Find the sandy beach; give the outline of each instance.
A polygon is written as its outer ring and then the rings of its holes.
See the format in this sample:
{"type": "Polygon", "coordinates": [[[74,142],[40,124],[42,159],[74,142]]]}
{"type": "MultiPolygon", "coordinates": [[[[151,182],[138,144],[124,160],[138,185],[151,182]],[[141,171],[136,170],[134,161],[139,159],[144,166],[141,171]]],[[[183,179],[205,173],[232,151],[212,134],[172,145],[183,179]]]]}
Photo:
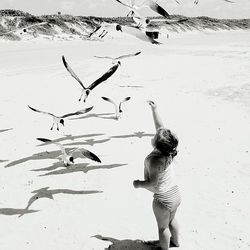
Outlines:
{"type": "Polygon", "coordinates": [[[151,249],[142,242],[157,239],[157,227],[151,206],[153,194],[141,189],[134,189],[132,183],[134,179],[143,179],[143,159],[152,150],[151,139],[154,133],[154,126],[147,100],[151,99],[156,102],[165,125],[175,132],[179,139],[178,155],[173,162],[177,180],[182,192],[182,203],[177,214],[181,228],[181,250],[241,249],[246,250],[250,248],[249,186],[250,176],[250,140],[250,81],[250,31],[225,31],[221,32],[186,33],[172,34],[161,46],[153,45],[128,36],[119,36],[114,40],[110,35],[105,41],[44,41],[0,42],[0,80],[1,84],[0,101],[0,198],[0,245],[2,250],[82,250],[123,249],[151,249]],[[80,86],[65,70],[61,58],[62,54],[87,86],[112,66],[111,62],[94,56],[116,56],[143,51],[139,56],[124,60],[114,75],[95,89],[86,102],[77,102],[81,92],[80,86]],[[74,167],[66,168],[55,158],[60,152],[56,145],[41,145],[36,137],[43,137],[59,141],[68,148],[83,147],[97,154],[103,163],[95,163],[87,159],[77,159],[74,167]],[[56,114],[63,114],[94,106],[88,114],[68,119],[60,131],[50,131],[52,119],[30,110],[27,105],[56,114]],[[112,105],[102,100],[101,96],[109,97],[117,102],[130,95],[131,100],[123,104],[124,113],[120,121],[114,120],[114,109],[112,105]],[[24,211],[34,190],[38,190],[38,199],[33,202],[28,211],[24,211]],[[26,212],[22,217],[18,217],[22,212],[26,212]]]}

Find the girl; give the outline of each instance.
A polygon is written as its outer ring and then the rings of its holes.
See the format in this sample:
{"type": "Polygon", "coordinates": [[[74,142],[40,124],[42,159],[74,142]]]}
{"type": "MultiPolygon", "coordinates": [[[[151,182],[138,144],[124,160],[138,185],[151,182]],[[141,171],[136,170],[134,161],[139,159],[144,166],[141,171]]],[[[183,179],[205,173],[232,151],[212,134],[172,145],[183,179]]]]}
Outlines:
{"type": "Polygon", "coordinates": [[[133,182],[134,188],[144,188],[154,193],[153,208],[158,227],[159,239],[161,249],[168,250],[170,245],[171,246],[179,247],[179,229],[175,215],[178,207],[181,201],[179,190],[175,182],[173,174],[172,163],[173,159],[177,154],[178,139],[171,131],[163,127],[163,125],[157,111],[157,106],[153,101],[149,101],[152,110],[153,118],[156,130],[156,134],[152,140],[153,151],[145,158],[144,181],[136,180],[133,182]]]}

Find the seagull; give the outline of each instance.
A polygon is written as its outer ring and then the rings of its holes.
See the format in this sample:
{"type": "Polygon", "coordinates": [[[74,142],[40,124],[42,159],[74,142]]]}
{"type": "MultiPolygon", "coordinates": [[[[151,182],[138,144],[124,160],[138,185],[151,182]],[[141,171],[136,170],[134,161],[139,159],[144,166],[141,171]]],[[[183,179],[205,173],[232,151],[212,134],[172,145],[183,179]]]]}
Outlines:
{"type": "Polygon", "coordinates": [[[160,42],[156,41],[153,37],[149,35],[148,31],[142,28],[135,27],[123,26],[119,25],[116,25],[116,30],[119,31],[124,32],[128,34],[136,37],[141,40],[149,42],[157,45],[161,44],[160,42]]]}
{"type": "Polygon", "coordinates": [[[26,32],[27,30],[27,29],[37,26],[41,26],[46,24],[49,22],[40,22],[42,23],[34,24],[21,28],[14,29],[10,31],[2,33],[0,33],[0,36],[15,32],[19,30],[23,30],[21,31],[26,32]]]}
{"type": "Polygon", "coordinates": [[[150,32],[158,31],[159,29],[157,23],[159,23],[159,22],[168,24],[179,23],[187,20],[187,18],[183,18],[179,19],[175,18],[164,20],[166,19],[161,20],[157,20],[156,23],[148,18],[137,15],[138,16],[132,16],[133,21],[136,23],[136,26],[133,26],[139,29],[143,29],[150,32]]]}
{"type": "Polygon", "coordinates": [[[110,77],[113,75],[120,65],[121,64],[119,60],[114,66],[113,66],[105,73],[99,78],[95,81],[88,87],[85,87],[82,82],[79,78],[70,67],[66,61],[64,56],[62,56],[63,63],[68,72],[70,73],[72,77],[78,81],[82,88],[82,93],[79,99],[80,102],[82,98],[84,95],[84,102],[86,102],[86,100],[91,91],[92,90],[101,83],[105,81],[110,77]]]}
{"type": "Polygon", "coordinates": [[[29,108],[34,111],[37,112],[51,116],[53,119],[53,123],[51,129],[52,131],[55,124],[57,125],[57,129],[59,132],[59,124],[62,124],[64,127],[64,119],[71,116],[79,115],[89,112],[91,109],[92,111],[93,106],[73,113],[69,113],[61,116],[57,116],[51,113],[42,111],[34,108],[28,105],[29,108]]]}
{"type": "Polygon", "coordinates": [[[135,1],[133,0],[130,1],[130,4],[123,3],[123,2],[119,0],[115,0],[118,2],[123,5],[129,9],[129,14],[128,12],[127,16],[132,16],[139,15],[137,11],[137,10],[145,7],[149,8],[159,14],[166,18],[170,18],[170,15],[159,5],[155,2],[151,0],[147,0],[145,1],[140,5],[135,5],[135,1]]]}
{"type": "Polygon", "coordinates": [[[57,145],[60,149],[62,154],[58,157],[61,161],[63,161],[65,167],[69,167],[69,166],[74,164],[74,160],[77,158],[85,157],[92,160],[100,163],[101,161],[95,154],[85,149],[81,148],[82,149],[77,148],[70,151],[68,155],[67,153],[64,146],[61,144],[45,138],[37,138],[37,140],[47,143],[51,143],[57,145]]]}
{"type": "Polygon", "coordinates": [[[122,56],[117,57],[103,56],[104,57],[100,56],[95,56],[93,57],[105,59],[110,59],[112,60],[112,64],[118,63],[117,62],[122,60],[126,58],[133,57],[138,55],[142,52],[140,51],[141,52],[137,52],[133,54],[122,55],[122,56]]]}
{"type": "Polygon", "coordinates": [[[122,103],[123,103],[131,99],[131,97],[127,97],[120,102],[118,106],[114,101],[109,98],[105,97],[102,97],[102,99],[113,104],[115,107],[115,112],[117,121],[120,117],[121,119],[121,115],[123,111],[122,111],[121,107],[122,103]]]}

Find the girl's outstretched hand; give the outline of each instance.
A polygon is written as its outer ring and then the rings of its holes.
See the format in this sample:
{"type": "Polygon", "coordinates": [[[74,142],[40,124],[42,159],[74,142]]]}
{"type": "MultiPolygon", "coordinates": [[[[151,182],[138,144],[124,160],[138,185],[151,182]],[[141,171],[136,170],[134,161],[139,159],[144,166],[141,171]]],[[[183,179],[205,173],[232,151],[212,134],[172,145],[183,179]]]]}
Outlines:
{"type": "Polygon", "coordinates": [[[156,109],[157,105],[155,104],[156,103],[151,100],[149,100],[147,101],[149,105],[150,105],[152,109],[156,109]]]}
{"type": "Polygon", "coordinates": [[[140,183],[140,180],[134,180],[133,183],[134,188],[139,188],[140,186],[139,187],[140,183]]]}

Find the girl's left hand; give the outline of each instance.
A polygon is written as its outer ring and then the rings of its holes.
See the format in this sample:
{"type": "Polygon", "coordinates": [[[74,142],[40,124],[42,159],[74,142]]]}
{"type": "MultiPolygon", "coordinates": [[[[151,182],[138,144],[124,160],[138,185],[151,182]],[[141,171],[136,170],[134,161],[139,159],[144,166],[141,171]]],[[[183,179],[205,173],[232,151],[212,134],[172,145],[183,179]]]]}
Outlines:
{"type": "Polygon", "coordinates": [[[140,180],[134,180],[133,182],[134,188],[139,188],[140,186],[140,180]]]}

